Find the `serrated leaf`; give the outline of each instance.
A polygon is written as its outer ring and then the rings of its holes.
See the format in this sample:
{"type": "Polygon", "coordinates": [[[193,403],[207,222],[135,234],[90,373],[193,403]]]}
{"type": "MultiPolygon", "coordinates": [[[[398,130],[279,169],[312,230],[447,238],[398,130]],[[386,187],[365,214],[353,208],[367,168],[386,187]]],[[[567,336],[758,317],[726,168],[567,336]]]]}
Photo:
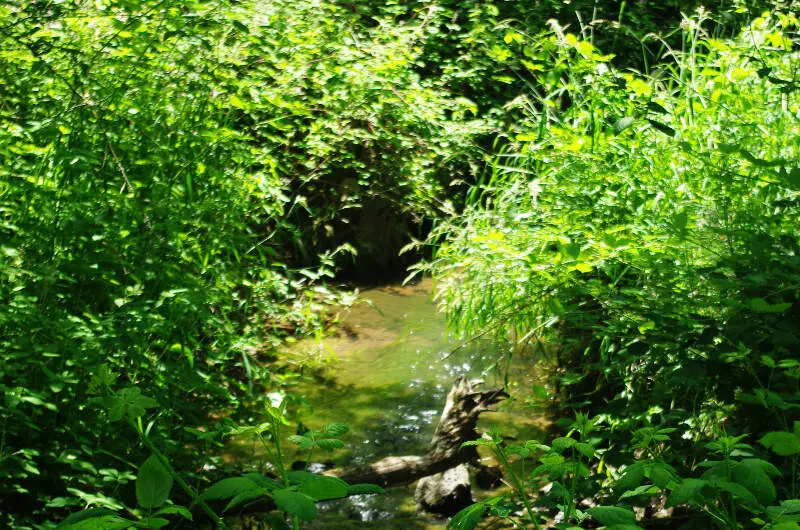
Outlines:
{"type": "Polygon", "coordinates": [[[164,467],[155,455],[151,455],[139,468],[136,483],[136,496],[139,507],[147,509],[152,509],[160,507],[169,497],[173,483],[173,479],[170,473],[164,467]]]}
{"type": "Polygon", "coordinates": [[[308,450],[314,446],[314,442],[312,439],[305,436],[297,435],[288,436],[288,440],[292,443],[299,446],[299,450],[308,450]]]}
{"type": "Polygon", "coordinates": [[[348,432],[350,428],[344,423],[335,423],[325,426],[322,432],[324,436],[329,438],[334,437],[340,436],[348,432]]]}
{"type": "Polygon", "coordinates": [[[315,441],[315,445],[320,448],[327,451],[331,452],[337,449],[340,449],[344,447],[344,444],[341,440],[333,438],[323,438],[315,441]]]}
{"type": "Polygon", "coordinates": [[[636,525],[636,518],[634,512],[627,508],[612,506],[601,506],[587,510],[590,516],[605,526],[620,525],[636,525]]]}
{"type": "Polygon", "coordinates": [[[385,493],[385,490],[379,486],[372,484],[368,484],[364,483],[362,484],[348,485],[347,491],[347,495],[378,494],[385,493]]]}
{"type": "Polygon", "coordinates": [[[551,444],[552,450],[558,453],[562,453],[567,449],[572,447],[578,442],[574,439],[569,437],[560,437],[553,440],[551,444]]]}
{"type": "Polygon", "coordinates": [[[758,441],[760,443],[775,453],[781,456],[790,456],[800,454],[800,439],[792,433],[784,431],[774,431],[767,434],[758,441]]]}
{"type": "Polygon", "coordinates": [[[110,530],[114,530],[130,528],[135,523],[117,515],[112,511],[106,508],[90,508],[71,515],[63,520],[57,527],[60,530],[94,530],[98,528],[107,528],[110,530]]]}
{"type": "Polygon", "coordinates": [[[285,511],[291,516],[295,516],[304,521],[308,522],[316,519],[316,506],[313,499],[305,494],[287,489],[281,489],[273,492],[272,497],[279,509],[285,511]]]}

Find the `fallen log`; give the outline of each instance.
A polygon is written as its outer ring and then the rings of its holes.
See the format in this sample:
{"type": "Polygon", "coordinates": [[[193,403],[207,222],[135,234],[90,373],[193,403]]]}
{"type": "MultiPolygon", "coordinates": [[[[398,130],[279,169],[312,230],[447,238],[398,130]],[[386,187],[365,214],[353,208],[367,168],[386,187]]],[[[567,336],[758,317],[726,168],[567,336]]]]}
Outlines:
{"type": "Polygon", "coordinates": [[[491,406],[510,396],[503,389],[497,388],[480,391],[476,389],[481,381],[469,381],[465,376],[459,376],[449,393],[440,419],[426,453],[420,456],[391,456],[367,465],[335,469],[325,473],[342,479],[351,484],[362,483],[376,484],[385,487],[405,485],[424,477],[446,471],[463,463],[478,463],[478,455],[475,447],[460,448],[463,443],[479,437],[476,428],[478,417],[482,412],[489,411],[491,406]]]}

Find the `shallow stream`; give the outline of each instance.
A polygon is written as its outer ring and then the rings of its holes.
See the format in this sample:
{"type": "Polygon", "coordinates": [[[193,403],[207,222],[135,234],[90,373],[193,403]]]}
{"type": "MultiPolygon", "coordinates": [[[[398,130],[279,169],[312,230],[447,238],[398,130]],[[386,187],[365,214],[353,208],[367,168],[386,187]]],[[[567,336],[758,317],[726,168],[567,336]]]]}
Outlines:
{"type": "MultiPolygon", "coordinates": [[[[312,410],[300,413],[300,420],[313,430],[334,422],[345,422],[351,430],[342,437],[346,447],[332,455],[336,466],[371,462],[388,455],[423,454],[435,428],[452,382],[460,374],[485,380],[488,386],[502,386],[506,375],[493,370],[499,352],[490,344],[477,342],[463,347],[448,331],[431,298],[432,285],[429,279],[412,286],[390,286],[368,290],[360,294],[364,301],[340,312],[340,336],[296,342],[284,355],[316,359],[333,378],[329,383],[302,382],[298,390],[306,395],[312,410]]],[[[415,513],[413,486],[394,488],[384,495],[362,496],[319,504],[320,516],[312,528],[393,528],[420,529],[445,527],[446,521],[415,513]]],[[[496,426],[505,435],[525,439],[537,436],[545,426],[543,416],[519,400],[512,400],[498,406],[498,412],[484,413],[478,428],[488,430],[496,426]]],[[[535,373],[532,363],[517,359],[507,374],[510,392],[522,394],[534,384],[535,373]]]]}

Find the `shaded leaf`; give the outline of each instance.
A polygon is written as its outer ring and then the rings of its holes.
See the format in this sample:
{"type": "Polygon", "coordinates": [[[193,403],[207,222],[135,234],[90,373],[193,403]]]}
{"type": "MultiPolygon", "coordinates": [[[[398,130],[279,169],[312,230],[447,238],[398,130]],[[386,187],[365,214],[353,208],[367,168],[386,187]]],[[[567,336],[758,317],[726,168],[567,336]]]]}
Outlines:
{"type": "Polygon", "coordinates": [[[612,506],[601,506],[586,510],[592,518],[607,526],[616,525],[636,525],[636,518],[634,512],[627,508],[612,506]]]}
{"type": "Polygon", "coordinates": [[[272,496],[278,508],[306,522],[316,519],[316,506],[313,499],[305,494],[287,489],[281,489],[273,492],[272,496]]]}
{"type": "Polygon", "coordinates": [[[157,508],[163,504],[169,497],[173,482],[172,476],[155,455],[151,455],[139,468],[136,483],[136,496],[138,505],[142,508],[149,509],[157,508]]]}

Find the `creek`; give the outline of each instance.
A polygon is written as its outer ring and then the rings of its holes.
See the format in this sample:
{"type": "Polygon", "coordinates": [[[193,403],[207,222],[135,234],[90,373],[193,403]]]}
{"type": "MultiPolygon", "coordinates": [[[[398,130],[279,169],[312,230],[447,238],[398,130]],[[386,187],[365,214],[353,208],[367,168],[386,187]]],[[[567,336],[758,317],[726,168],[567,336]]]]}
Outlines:
{"type": "MultiPolygon", "coordinates": [[[[300,421],[313,430],[334,422],[345,422],[351,430],[341,437],[346,447],[332,454],[336,466],[368,463],[389,455],[423,454],[437,424],[447,394],[456,376],[463,374],[484,380],[488,386],[503,386],[506,377],[512,399],[499,405],[497,411],[482,415],[478,430],[497,429],[505,435],[521,439],[537,438],[546,426],[544,414],[514,396],[527,394],[536,382],[533,361],[514,360],[509,370],[495,370],[496,361],[501,352],[489,342],[476,341],[465,346],[448,332],[444,319],[432,300],[432,282],[426,279],[416,285],[380,287],[361,292],[361,301],[340,312],[339,335],[316,340],[303,340],[292,345],[281,355],[321,366],[330,377],[325,383],[302,381],[296,389],[306,396],[310,409],[298,411],[300,421]]],[[[414,485],[389,489],[385,495],[360,496],[318,504],[319,517],[310,528],[393,528],[416,529],[443,528],[447,522],[425,514],[417,514],[413,499],[414,485]]],[[[328,457],[317,453],[314,460],[328,457]]]]}

